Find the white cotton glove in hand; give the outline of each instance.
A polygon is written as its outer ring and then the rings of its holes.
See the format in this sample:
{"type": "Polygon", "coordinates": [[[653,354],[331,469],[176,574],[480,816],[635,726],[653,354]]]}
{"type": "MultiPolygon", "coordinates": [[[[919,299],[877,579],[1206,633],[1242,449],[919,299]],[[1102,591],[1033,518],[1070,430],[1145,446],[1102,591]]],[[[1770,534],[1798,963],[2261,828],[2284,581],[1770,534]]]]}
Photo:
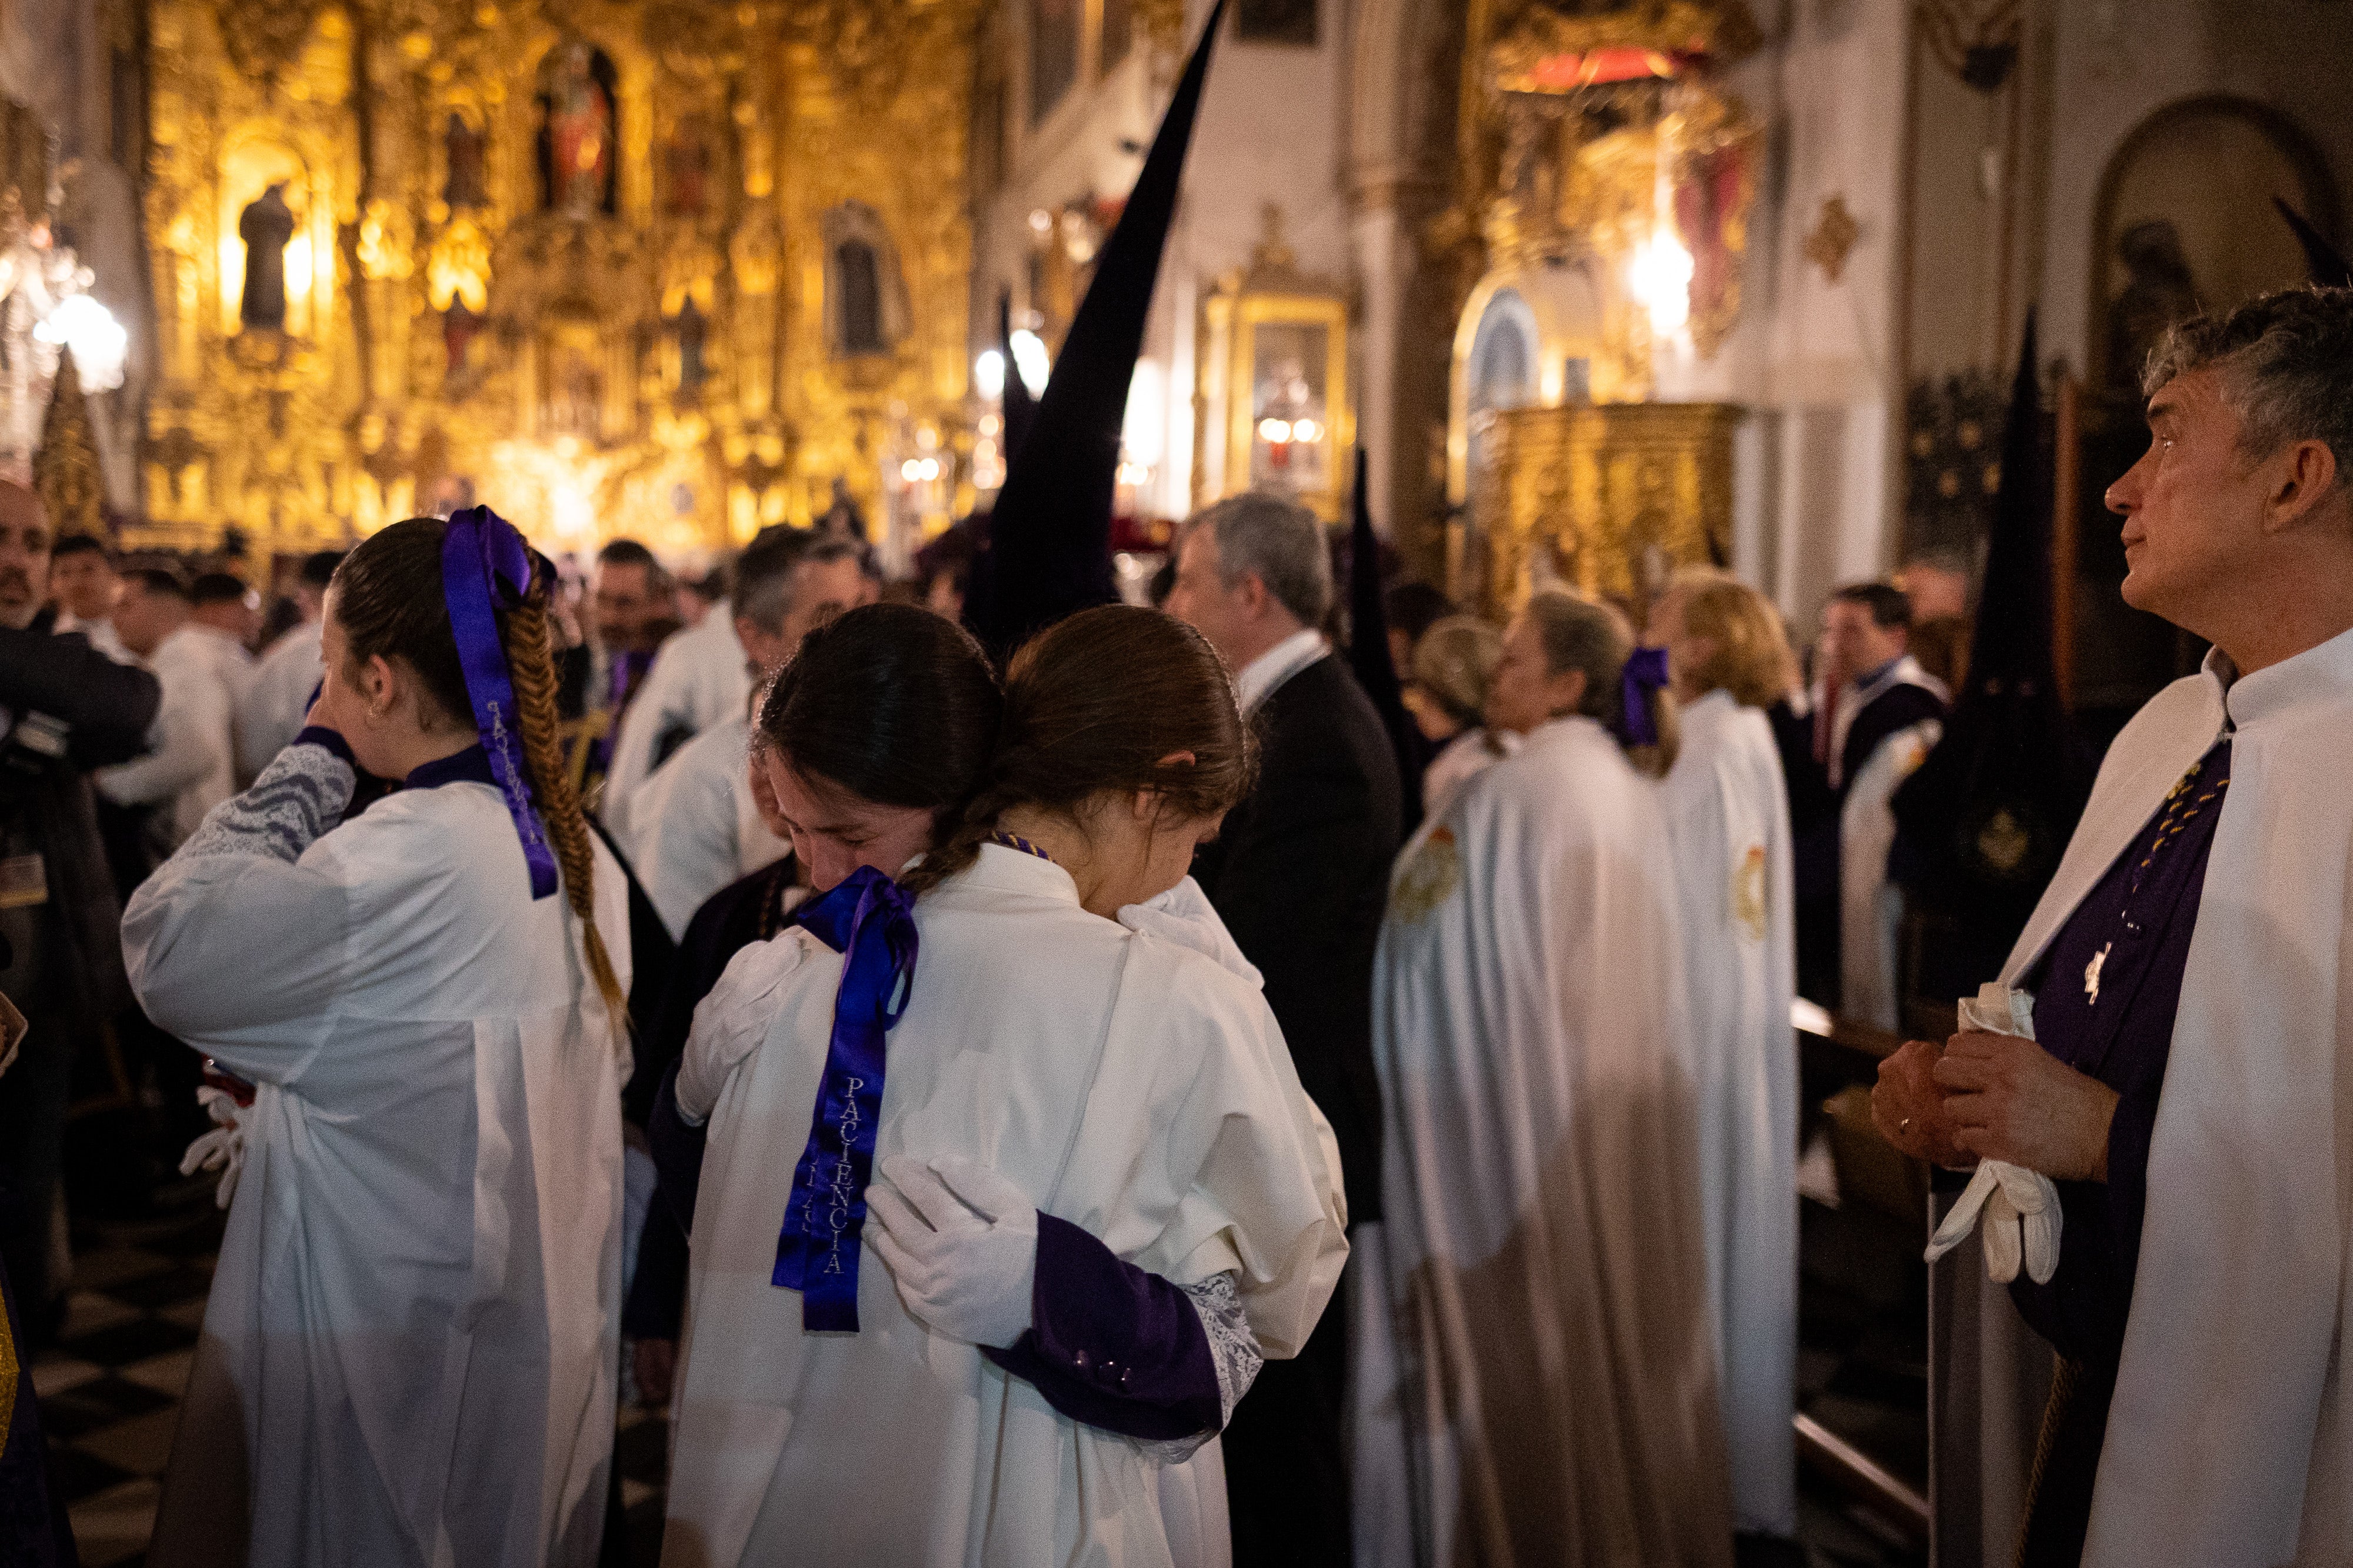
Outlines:
{"type": "Polygon", "coordinates": [[[216,1124],[213,1130],[194,1140],[185,1152],[178,1168],[183,1175],[194,1175],[199,1169],[222,1172],[216,1192],[216,1206],[225,1211],[230,1206],[245,1159],[247,1137],[237,1120],[238,1108],[232,1095],[222,1089],[206,1085],[197,1089],[197,1100],[216,1124]]]}
{"type": "Polygon", "coordinates": [[[870,1218],[880,1222],[865,1237],[890,1269],[908,1312],[937,1333],[980,1346],[1008,1349],[1031,1327],[1038,1214],[1018,1188],[997,1172],[964,1157],[943,1157],[928,1164],[902,1153],[881,1161],[880,1177],[866,1192],[870,1218]]]}
{"type": "MultiPolygon", "coordinates": [[[[1989,1279],[2006,1285],[2016,1279],[2022,1265],[2034,1283],[2047,1283],[2055,1271],[2060,1253],[2063,1215],[2056,1185],[2040,1173],[2010,1163],[1983,1159],[1966,1190],[1934,1234],[1926,1257],[1934,1262],[1958,1245],[1982,1219],[1984,1226],[1982,1241],[1989,1279]]],[[[1977,996],[1958,1003],[1962,1029],[2008,1034],[2032,1040],[2031,995],[1989,982],[1977,996]]]]}

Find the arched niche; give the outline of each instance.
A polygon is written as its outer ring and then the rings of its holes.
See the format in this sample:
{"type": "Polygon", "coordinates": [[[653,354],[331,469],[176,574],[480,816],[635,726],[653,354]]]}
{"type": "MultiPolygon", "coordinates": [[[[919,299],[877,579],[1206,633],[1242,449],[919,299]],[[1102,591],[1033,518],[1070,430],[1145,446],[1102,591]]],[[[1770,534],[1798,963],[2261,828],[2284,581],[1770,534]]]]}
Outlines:
{"type": "Polygon", "coordinates": [[[2095,205],[2090,290],[2088,380],[2112,398],[2137,402],[2139,367],[2163,326],[2195,309],[2226,310],[2256,295],[2308,280],[2304,251],[2272,204],[2276,196],[2304,212],[2325,235],[2337,235],[2340,205],[2324,157],[2294,121],[2269,106],[2227,95],[2187,100],[2159,110],[2124,139],[2102,176],[2095,205]]]}
{"type": "Polygon", "coordinates": [[[322,164],[315,169],[298,149],[257,129],[227,138],[221,154],[218,183],[217,253],[221,333],[226,337],[240,333],[248,265],[246,215],[277,187],[291,218],[281,247],[280,270],[284,298],[283,331],[291,337],[311,338],[331,319],[335,274],[336,236],[332,175],[322,164]]]}
{"type": "Polygon", "coordinates": [[[536,209],[575,218],[618,216],[622,186],[624,98],[619,70],[610,54],[584,37],[567,36],[557,40],[540,63],[535,97],[536,209]]]}
{"type": "Polygon", "coordinates": [[[1586,265],[1547,261],[1493,272],[1472,292],[1460,319],[1454,345],[1449,429],[1449,499],[1459,503],[1468,496],[1477,464],[1480,430],[1493,415],[1518,407],[1607,399],[1615,395],[1614,363],[1604,353],[1602,294],[1586,265]]]}
{"type": "Polygon", "coordinates": [[[868,205],[851,200],[827,210],[820,225],[825,251],[824,316],[828,353],[839,360],[892,353],[912,331],[912,311],[896,247],[880,215],[868,205]]]}

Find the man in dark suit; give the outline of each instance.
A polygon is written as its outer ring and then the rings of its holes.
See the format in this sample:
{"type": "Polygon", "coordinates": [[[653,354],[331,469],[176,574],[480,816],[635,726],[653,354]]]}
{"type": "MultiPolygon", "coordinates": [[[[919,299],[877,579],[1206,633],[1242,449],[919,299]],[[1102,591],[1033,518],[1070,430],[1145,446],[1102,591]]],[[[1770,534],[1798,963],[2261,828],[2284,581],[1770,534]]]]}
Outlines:
{"type": "MultiPolygon", "coordinates": [[[[1176,581],[1166,608],[1199,629],[1227,661],[1264,744],[1260,782],[1197,859],[1195,873],[1245,955],[1263,972],[1265,994],[1289,1043],[1303,1084],[1333,1126],[1340,1151],[1351,1223],[1379,1217],[1380,1104],[1371,1051],[1370,981],[1390,865],[1400,841],[1400,785],[1394,751],[1377,710],[1318,630],[1333,601],[1332,568],[1322,529],[1312,514],[1274,497],[1250,492],[1214,505],[1191,521],[1178,547],[1176,581]]],[[[1263,1563],[1345,1563],[1349,1559],[1349,1509],[1341,1427],[1346,1373],[1345,1308],[1337,1298],[1296,1360],[1268,1363],[1225,1431],[1224,1448],[1237,1568],[1263,1563]]]]}

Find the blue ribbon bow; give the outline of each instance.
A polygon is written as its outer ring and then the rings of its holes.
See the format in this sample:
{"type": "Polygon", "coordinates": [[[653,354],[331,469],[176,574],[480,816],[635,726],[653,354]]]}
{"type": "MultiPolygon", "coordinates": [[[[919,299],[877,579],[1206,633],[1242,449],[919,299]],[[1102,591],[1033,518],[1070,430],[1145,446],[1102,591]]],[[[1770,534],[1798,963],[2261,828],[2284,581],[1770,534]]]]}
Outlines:
{"type": "Polygon", "coordinates": [[[1657,745],[1659,738],[1651,710],[1651,694],[1668,685],[1670,677],[1667,649],[1660,647],[1638,647],[1630,653],[1623,668],[1621,694],[1621,738],[1629,748],[1657,745]]]}
{"type": "Polygon", "coordinates": [[[796,1168],[791,1194],[780,1230],[772,1285],[802,1290],[804,1330],[858,1331],[857,1295],[863,1226],[884,1085],[886,1034],[904,1012],[912,989],[918,950],[913,897],[881,871],[861,866],[830,891],[796,910],[795,920],[845,956],[824,1072],[813,1110],[809,1139],[796,1168]]]}
{"type": "Polygon", "coordinates": [[[524,853],[534,901],[554,895],[558,886],[557,862],[533,800],[520,732],[520,716],[496,616],[499,610],[512,611],[521,606],[533,581],[530,550],[517,531],[485,506],[459,510],[449,521],[442,551],[443,588],[467,691],[495,784],[502,795],[524,853]]]}

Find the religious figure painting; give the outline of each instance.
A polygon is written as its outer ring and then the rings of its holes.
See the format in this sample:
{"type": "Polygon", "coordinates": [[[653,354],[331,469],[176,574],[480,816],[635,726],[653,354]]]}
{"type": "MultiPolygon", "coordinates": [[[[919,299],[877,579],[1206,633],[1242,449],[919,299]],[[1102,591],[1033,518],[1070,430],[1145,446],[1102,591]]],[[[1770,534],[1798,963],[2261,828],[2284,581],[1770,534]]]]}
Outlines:
{"type": "Polygon", "coordinates": [[[683,118],[663,146],[664,208],[670,216],[698,219],[705,216],[713,157],[710,128],[703,117],[698,114],[683,118]]]}
{"type": "Polygon", "coordinates": [[[597,331],[592,322],[575,321],[560,322],[543,339],[541,392],[542,427],[544,435],[594,441],[601,438],[605,380],[597,331]]]}
{"type": "Polygon", "coordinates": [[[540,100],[542,121],[538,146],[543,207],[575,219],[616,211],[616,123],[617,74],[609,58],[584,41],[573,39],[556,47],[540,100]]]}
{"type": "Polygon", "coordinates": [[[447,118],[444,138],[447,170],[443,190],[443,200],[453,211],[489,205],[489,197],[485,172],[486,135],[470,124],[461,113],[452,109],[447,118]]]}
{"type": "Polygon", "coordinates": [[[296,227],[295,215],[285,198],[286,182],[278,180],[241,212],[237,235],[248,247],[239,310],[241,322],[247,328],[275,331],[284,331],[287,316],[285,253],[296,227]]]}

